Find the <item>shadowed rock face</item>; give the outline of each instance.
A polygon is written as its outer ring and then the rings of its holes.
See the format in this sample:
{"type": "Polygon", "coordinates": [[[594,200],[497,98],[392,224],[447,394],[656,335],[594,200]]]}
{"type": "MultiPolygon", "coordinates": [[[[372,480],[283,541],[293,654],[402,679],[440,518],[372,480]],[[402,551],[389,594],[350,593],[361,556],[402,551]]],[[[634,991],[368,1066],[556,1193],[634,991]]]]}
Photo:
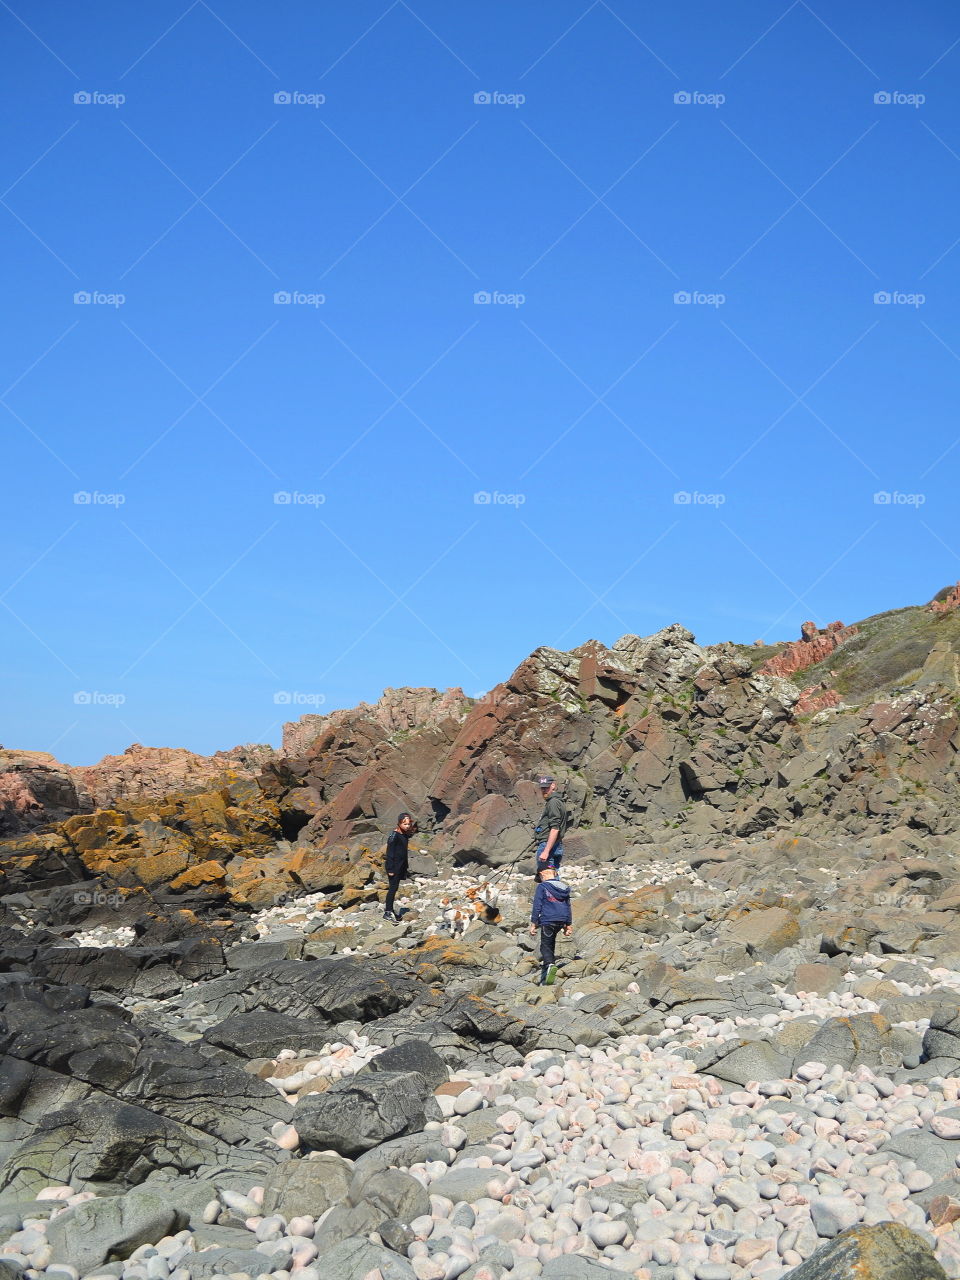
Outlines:
{"type": "Polygon", "coordinates": [[[0,748],[0,838],[32,831],[76,813],[93,811],[94,800],[70,768],[61,764],[50,754],[39,752],[22,752],[0,748]]]}

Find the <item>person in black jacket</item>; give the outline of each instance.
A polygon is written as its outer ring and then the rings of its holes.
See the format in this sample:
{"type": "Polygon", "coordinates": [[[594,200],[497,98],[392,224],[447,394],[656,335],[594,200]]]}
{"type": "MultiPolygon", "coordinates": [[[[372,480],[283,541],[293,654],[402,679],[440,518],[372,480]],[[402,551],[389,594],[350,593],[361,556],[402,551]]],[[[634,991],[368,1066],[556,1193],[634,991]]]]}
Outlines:
{"type": "Polygon", "coordinates": [[[569,886],[560,880],[555,868],[548,866],[539,871],[539,880],[531,910],[530,934],[535,935],[539,927],[541,935],[540,943],[541,969],[540,986],[552,982],[556,969],[555,946],[557,936],[562,928],[565,936],[570,936],[572,929],[572,915],[569,886]]]}
{"type": "Polygon", "coordinates": [[[401,881],[408,877],[409,870],[408,857],[408,840],[416,826],[410,813],[405,812],[400,814],[395,828],[388,839],[386,847],[385,867],[388,883],[388,889],[384,907],[384,918],[396,921],[400,921],[400,916],[394,909],[394,900],[401,881]]]}

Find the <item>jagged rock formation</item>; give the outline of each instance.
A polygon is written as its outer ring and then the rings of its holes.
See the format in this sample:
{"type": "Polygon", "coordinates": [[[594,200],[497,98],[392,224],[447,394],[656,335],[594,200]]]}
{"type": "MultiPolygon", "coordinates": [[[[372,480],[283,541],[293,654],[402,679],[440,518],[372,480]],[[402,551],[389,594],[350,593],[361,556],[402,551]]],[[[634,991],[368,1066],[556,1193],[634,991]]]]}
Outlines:
{"type": "Polygon", "coordinates": [[[459,688],[440,692],[431,688],[387,688],[376,704],[362,702],[354,709],[338,709],[326,714],[307,714],[283,726],[282,751],[284,755],[295,757],[302,754],[325,733],[357,720],[369,721],[385,737],[431,726],[462,713],[463,707],[470,702],[459,688]]]}
{"type": "Polygon", "coordinates": [[[841,621],[832,622],[822,633],[811,620],[802,623],[800,640],[787,644],[782,652],[764,662],[760,669],[763,674],[790,677],[824,660],[837,648],[858,633],[856,626],[847,627],[841,621]]]}
{"type": "MultiPolygon", "coordinates": [[[[957,708],[947,680],[957,659],[948,640],[936,643],[909,690],[859,704],[847,703],[827,681],[801,688],[785,677],[768,674],[770,658],[730,644],[703,648],[677,624],[649,638],[626,636],[609,649],[593,640],[569,653],[540,648],[478,704],[407,734],[371,740],[376,722],[366,708],[327,727],[300,756],[289,755],[266,770],[265,782],[287,819],[289,834],[305,841],[343,843],[387,829],[396,810],[411,807],[435,833],[434,850],[462,862],[477,860],[497,865],[522,853],[538,806],[533,778],[546,767],[557,775],[578,822],[571,837],[582,854],[603,848],[615,857],[617,834],[652,841],[681,831],[696,839],[780,829],[856,834],[869,828],[955,831],[960,784],[954,762],[960,742],[957,708]]],[[[821,654],[820,666],[860,636],[859,628],[836,628],[787,647],[792,668],[800,644],[821,654]]]]}
{"type": "Polygon", "coordinates": [[[173,792],[196,790],[255,778],[266,763],[277,753],[268,744],[247,744],[206,757],[182,748],[155,748],[136,743],[127,748],[122,755],[106,755],[95,765],[70,768],[79,786],[93,797],[96,807],[102,808],[160,798],[173,792]]]}
{"type": "Polygon", "coordinates": [[[49,753],[7,750],[0,747],[0,837],[33,830],[75,813],[92,811],[95,802],[70,767],[61,764],[49,753]]]}
{"type": "Polygon", "coordinates": [[[960,581],[952,587],[945,588],[930,601],[927,608],[935,613],[948,613],[960,607],[960,581]]]}
{"type": "Polygon", "coordinates": [[[284,729],[285,748],[245,747],[204,758],[185,751],[135,747],[88,769],[66,769],[47,756],[0,753],[0,815],[7,838],[0,851],[10,886],[97,876],[123,886],[177,894],[187,907],[225,900],[260,906],[280,894],[333,884],[360,896],[371,858],[402,808],[415,812],[437,858],[497,866],[523,854],[539,807],[534,778],[545,769],[557,775],[575,820],[567,845],[575,857],[617,858],[627,842],[702,841],[772,832],[848,836],[874,831],[949,833],[960,828],[959,614],[912,607],[821,632],[804,623],[803,640],[772,648],[726,644],[703,647],[679,624],[644,638],[628,634],[609,648],[593,640],[568,652],[541,647],[481,700],[456,690],[389,689],[377,703],[302,719],[284,729]],[[801,684],[778,672],[804,673],[801,684]]]}

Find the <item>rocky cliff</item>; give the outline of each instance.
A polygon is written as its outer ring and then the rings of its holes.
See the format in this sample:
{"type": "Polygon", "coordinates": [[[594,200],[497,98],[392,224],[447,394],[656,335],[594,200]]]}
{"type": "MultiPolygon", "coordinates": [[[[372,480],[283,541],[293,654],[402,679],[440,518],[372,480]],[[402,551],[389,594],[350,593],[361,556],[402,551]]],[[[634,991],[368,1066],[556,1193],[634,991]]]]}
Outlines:
{"type": "Polygon", "coordinates": [[[538,807],[534,778],[545,769],[556,775],[575,821],[567,844],[579,858],[617,856],[628,844],[689,844],[770,833],[844,837],[887,832],[952,834],[960,824],[960,675],[960,615],[947,588],[927,606],[891,611],[850,626],[835,623],[822,632],[805,622],[799,640],[773,646],[701,645],[677,624],[648,637],[626,635],[609,647],[592,640],[568,652],[541,647],[483,698],[469,698],[460,690],[388,689],[379,701],[285,725],[282,750],[250,745],[205,758],[181,749],[133,747],[90,768],[70,768],[38,753],[0,752],[0,858],[43,874],[51,855],[77,857],[97,875],[122,861],[129,882],[158,884],[163,878],[157,856],[176,846],[171,881],[205,862],[219,887],[231,884],[230,859],[271,856],[282,882],[294,860],[322,847],[341,856],[380,844],[401,809],[413,810],[435,857],[498,866],[523,854],[538,807]],[[256,834],[221,815],[238,807],[255,813],[256,834]],[[205,806],[203,839],[183,813],[205,806]],[[215,857],[207,828],[224,823],[215,857]],[[93,868],[90,850],[114,851],[93,868]]]}

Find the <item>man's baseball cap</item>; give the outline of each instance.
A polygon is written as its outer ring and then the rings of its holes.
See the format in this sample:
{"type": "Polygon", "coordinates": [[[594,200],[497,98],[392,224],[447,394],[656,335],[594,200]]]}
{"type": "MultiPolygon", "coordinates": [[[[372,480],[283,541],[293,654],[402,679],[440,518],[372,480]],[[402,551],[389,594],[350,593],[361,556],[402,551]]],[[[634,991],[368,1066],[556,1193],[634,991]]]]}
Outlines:
{"type": "Polygon", "coordinates": [[[549,776],[540,776],[538,779],[538,785],[540,789],[547,789],[550,785],[554,783],[555,779],[549,776]]]}

